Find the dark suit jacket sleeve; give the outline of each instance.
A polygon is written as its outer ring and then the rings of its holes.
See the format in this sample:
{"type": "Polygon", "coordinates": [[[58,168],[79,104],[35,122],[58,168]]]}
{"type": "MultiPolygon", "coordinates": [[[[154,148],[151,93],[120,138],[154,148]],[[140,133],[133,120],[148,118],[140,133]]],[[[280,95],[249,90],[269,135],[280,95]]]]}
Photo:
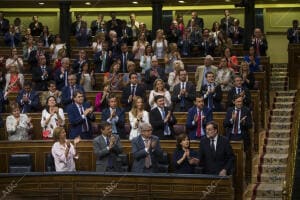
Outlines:
{"type": "Polygon", "coordinates": [[[194,101],[196,97],[196,89],[194,84],[190,83],[191,84],[190,87],[189,86],[187,93],[188,91],[187,99],[191,100],[189,101],[194,101]]]}
{"type": "Polygon", "coordinates": [[[173,90],[172,97],[171,95],[171,100],[173,103],[177,103],[180,102],[180,98],[179,100],[178,96],[180,92],[180,85],[177,84],[177,86],[176,84],[173,90]]]}
{"type": "Polygon", "coordinates": [[[193,111],[191,108],[188,112],[187,118],[186,125],[188,129],[192,129],[196,126],[197,126],[196,122],[194,125],[192,123],[194,119],[193,111]]]}
{"type": "Polygon", "coordinates": [[[151,110],[149,115],[150,119],[150,121],[149,119],[151,126],[152,124],[153,129],[163,129],[164,127],[164,121],[162,120],[159,112],[158,109],[154,108],[156,109],[151,110]]]}
{"type": "Polygon", "coordinates": [[[82,124],[84,121],[84,120],[77,109],[77,107],[72,104],[68,106],[67,111],[69,118],[69,120],[70,124],[74,126],[82,124]]]}
{"type": "Polygon", "coordinates": [[[31,101],[29,104],[32,108],[37,109],[37,108],[39,104],[39,97],[37,93],[35,91],[34,94],[31,96],[34,98],[30,99],[31,101]]]}
{"type": "Polygon", "coordinates": [[[37,67],[33,70],[32,75],[32,79],[34,82],[38,82],[42,81],[42,76],[41,78],[42,74],[42,73],[39,67],[37,67]]]}
{"type": "Polygon", "coordinates": [[[70,93],[68,89],[68,87],[64,87],[62,90],[62,103],[63,105],[67,105],[71,103],[72,103],[72,99],[69,97],[70,93]]]}
{"type": "MultiPolygon", "coordinates": [[[[93,113],[91,113],[86,116],[88,120],[93,121],[97,120],[96,119],[95,114],[93,113]]],[[[85,102],[83,106],[85,109],[92,107],[91,106],[89,102],[85,102]]]]}
{"type": "Polygon", "coordinates": [[[16,99],[16,100],[19,105],[22,105],[21,101],[23,97],[23,93],[21,90],[18,94],[17,98],[16,99]]]}
{"type": "Polygon", "coordinates": [[[160,142],[158,138],[155,139],[157,143],[154,149],[152,149],[152,152],[159,161],[162,157],[163,155],[163,150],[161,149],[160,142]]]}
{"type": "Polygon", "coordinates": [[[221,102],[222,100],[222,91],[220,85],[219,85],[215,87],[215,92],[213,96],[213,99],[217,102],[221,102]]]}
{"type": "MultiPolygon", "coordinates": [[[[107,156],[105,155],[109,154],[109,149],[108,151],[107,146],[101,145],[100,140],[98,137],[94,139],[93,142],[94,152],[97,156],[101,158],[107,156]]],[[[100,137],[102,137],[101,135],[100,137]]]]}
{"type": "Polygon", "coordinates": [[[116,152],[114,153],[118,154],[122,153],[123,149],[122,151],[122,147],[119,136],[118,135],[114,135],[116,138],[116,142],[114,146],[112,147],[111,151],[116,152]]]}
{"type": "Polygon", "coordinates": [[[101,118],[102,121],[107,121],[107,120],[110,116],[109,109],[104,109],[101,114],[102,115],[101,118]]]}
{"type": "Polygon", "coordinates": [[[224,122],[223,121],[224,128],[231,128],[233,127],[233,123],[230,121],[232,117],[233,108],[228,108],[226,114],[224,122]]]}
{"type": "Polygon", "coordinates": [[[213,120],[213,113],[211,109],[207,109],[206,116],[204,123],[204,127],[207,125],[205,124],[213,120]]]}
{"type": "Polygon", "coordinates": [[[121,102],[123,105],[127,105],[128,103],[128,99],[130,95],[131,89],[129,84],[129,88],[127,85],[124,89],[122,95],[121,102]]]}
{"type": "Polygon", "coordinates": [[[145,158],[148,154],[145,150],[145,148],[140,148],[138,144],[138,138],[134,138],[136,139],[132,140],[132,152],[134,159],[138,160],[141,159],[145,158]]]}
{"type": "Polygon", "coordinates": [[[122,108],[118,114],[119,119],[117,123],[117,126],[122,128],[123,126],[124,128],[125,120],[125,113],[123,109],[122,108]]]}
{"type": "Polygon", "coordinates": [[[251,101],[251,95],[250,90],[246,89],[244,90],[245,92],[245,97],[243,101],[245,106],[246,104],[247,106],[250,105],[251,101]]]}
{"type": "Polygon", "coordinates": [[[252,128],[252,118],[250,110],[248,108],[244,107],[243,110],[245,111],[242,111],[246,114],[242,116],[242,117],[246,116],[245,123],[243,123],[241,124],[243,128],[247,130],[252,128]]]}

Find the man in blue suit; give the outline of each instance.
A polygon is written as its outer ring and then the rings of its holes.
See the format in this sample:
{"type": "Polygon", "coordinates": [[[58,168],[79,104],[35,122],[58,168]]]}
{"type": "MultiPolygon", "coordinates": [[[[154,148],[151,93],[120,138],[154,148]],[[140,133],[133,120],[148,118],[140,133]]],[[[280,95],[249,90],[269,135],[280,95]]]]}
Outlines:
{"type": "Polygon", "coordinates": [[[206,135],[205,128],[207,123],[213,120],[213,115],[212,110],[204,106],[204,98],[201,96],[197,96],[195,102],[195,106],[189,109],[186,124],[187,129],[191,140],[199,140],[201,137],[206,135]]]}
{"type": "Polygon", "coordinates": [[[95,117],[93,113],[93,108],[88,102],[84,102],[84,95],[82,91],[78,90],[76,90],[73,95],[73,97],[74,103],[70,104],[67,109],[68,117],[69,117],[70,127],[69,138],[72,139],[77,138],[75,137],[79,136],[83,139],[92,139],[92,130],[91,121],[95,121],[95,117]]]}
{"type": "Polygon", "coordinates": [[[132,168],[132,172],[141,173],[145,173],[158,172],[158,163],[161,158],[162,160],[163,153],[162,149],[160,147],[160,142],[158,137],[153,135],[152,134],[152,128],[151,124],[147,123],[142,123],[140,126],[140,130],[141,134],[133,139],[131,143],[132,145],[132,152],[134,161],[133,162],[132,168]]]}
{"type": "Polygon", "coordinates": [[[250,109],[243,105],[243,96],[239,95],[235,95],[234,100],[234,106],[227,109],[227,111],[224,122],[224,127],[226,130],[226,135],[229,140],[235,141],[239,141],[243,140],[244,142],[244,150],[246,151],[249,149],[250,145],[250,140],[249,131],[252,127],[252,120],[251,113],[250,109]]]}
{"type": "Polygon", "coordinates": [[[68,76],[68,86],[63,87],[62,92],[62,103],[65,109],[66,107],[72,103],[73,99],[73,98],[75,91],[79,90],[80,91],[84,94],[84,90],[82,86],[77,84],[76,85],[77,78],[75,74],[71,74],[69,75],[68,76]]]}
{"type": "Polygon", "coordinates": [[[31,82],[27,81],[24,84],[23,90],[20,91],[17,97],[17,102],[20,106],[21,110],[21,113],[27,113],[34,112],[39,110],[39,96],[37,92],[33,90],[32,91],[32,86],[31,82]]]}
{"type": "Polygon", "coordinates": [[[120,136],[121,139],[125,139],[129,137],[128,136],[125,132],[125,113],[123,109],[119,107],[117,107],[117,103],[118,101],[116,96],[112,95],[111,94],[108,101],[109,107],[104,109],[102,112],[102,121],[105,121],[112,125],[112,133],[120,136]]]}

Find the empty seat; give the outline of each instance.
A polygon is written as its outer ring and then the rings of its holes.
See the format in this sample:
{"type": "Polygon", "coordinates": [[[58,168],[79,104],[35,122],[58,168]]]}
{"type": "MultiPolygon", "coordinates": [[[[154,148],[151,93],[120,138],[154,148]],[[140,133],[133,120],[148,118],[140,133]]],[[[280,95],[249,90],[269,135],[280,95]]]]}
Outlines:
{"type": "Polygon", "coordinates": [[[45,169],[47,172],[51,172],[56,171],[55,168],[54,158],[53,157],[51,153],[47,153],[46,155],[45,162],[45,169]]]}
{"type": "Polygon", "coordinates": [[[167,152],[163,152],[163,155],[161,159],[158,164],[158,172],[161,173],[168,173],[169,166],[168,159],[168,154],[167,152]]]}
{"type": "Polygon", "coordinates": [[[31,172],[32,170],[32,156],[29,154],[11,154],[9,160],[9,173],[18,173],[31,172]]]}

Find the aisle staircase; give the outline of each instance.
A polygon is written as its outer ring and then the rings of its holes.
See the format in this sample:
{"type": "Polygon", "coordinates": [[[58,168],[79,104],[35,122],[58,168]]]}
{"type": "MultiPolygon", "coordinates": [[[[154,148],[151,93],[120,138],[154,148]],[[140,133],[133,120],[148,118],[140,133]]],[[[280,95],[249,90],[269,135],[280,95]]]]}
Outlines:
{"type": "Polygon", "coordinates": [[[268,128],[263,136],[265,138],[260,138],[261,142],[260,144],[259,155],[253,163],[257,163],[252,167],[254,168],[251,182],[246,191],[244,197],[248,200],[282,200],[282,196],[283,182],[285,181],[289,149],[290,136],[292,125],[293,107],[295,103],[295,99],[296,91],[288,91],[288,74],[286,65],[274,65],[272,69],[270,80],[270,89],[275,91],[275,95],[272,108],[271,109],[268,124],[268,128]]]}

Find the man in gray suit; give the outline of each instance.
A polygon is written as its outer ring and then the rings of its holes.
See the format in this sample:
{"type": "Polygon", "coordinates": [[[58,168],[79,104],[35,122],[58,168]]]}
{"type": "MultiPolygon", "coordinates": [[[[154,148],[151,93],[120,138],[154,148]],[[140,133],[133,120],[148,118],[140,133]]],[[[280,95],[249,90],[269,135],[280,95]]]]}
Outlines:
{"type": "Polygon", "coordinates": [[[152,128],[151,124],[147,123],[144,123],[140,124],[140,129],[141,135],[138,136],[132,139],[132,152],[134,160],[133,163],[132,168],[132,172],[141,173],[145,173],[158,172],[158,161],[162,158],[163,154],[163,152],[160,146],[159,138],[156,136],[152,135],[152,128]]]}
{"type": "Polygon", "coordinates": [[[118,171],[117,163],[116,161],[119,154],[122,153],[122,145],[121,145],[119,136],[115,134],[112,134],[112,125],[107,122],[101,122],[100,127],[102,134],[95,138],[94,137],[93,144],[94,152],[97,156],[96,165],[96,171],[99,172],[107,172],[118,171]]]}

